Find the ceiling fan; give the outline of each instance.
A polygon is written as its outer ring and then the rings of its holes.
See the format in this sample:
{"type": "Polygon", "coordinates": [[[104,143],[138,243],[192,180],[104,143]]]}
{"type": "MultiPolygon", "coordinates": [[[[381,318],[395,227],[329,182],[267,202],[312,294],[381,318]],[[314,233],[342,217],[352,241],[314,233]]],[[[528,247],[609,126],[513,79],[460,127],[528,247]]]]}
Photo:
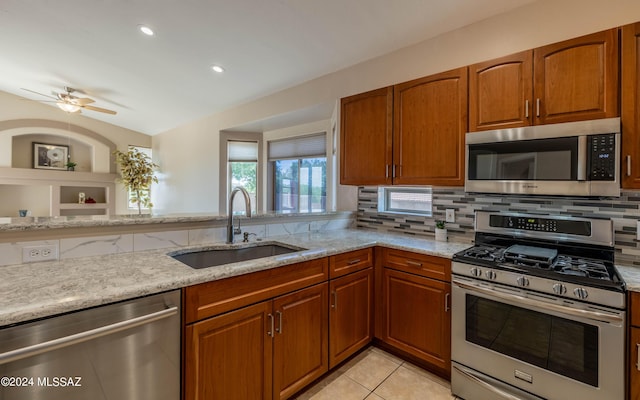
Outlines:
{"type": "Polygon", "coordinates": [[[53,99],[52,101],[43,100],[42,102],[55,102],[58,107],[64,111],[71,113],[80,113],[81,109],[85,109],[110,114],[115,115],[116,111],[111,110],[90,105],[96,101],[88,97],[82,98],[73,95],[74,92],[79,92],[78,90],[70,87],[64,87],[65,93],[60,93],[52,92],[53,96],[40,93],[22,87],[23,90],[43,96],[53,99]]]}

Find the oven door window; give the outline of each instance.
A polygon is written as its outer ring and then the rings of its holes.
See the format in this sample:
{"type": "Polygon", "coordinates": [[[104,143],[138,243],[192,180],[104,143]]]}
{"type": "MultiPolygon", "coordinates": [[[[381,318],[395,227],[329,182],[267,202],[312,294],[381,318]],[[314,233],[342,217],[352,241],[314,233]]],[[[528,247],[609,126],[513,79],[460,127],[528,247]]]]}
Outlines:
{"type": "Polygon", "coordinates": [[[556,138],[493,143],[469,145],[468,178],[474,180],[548,180],[552,181],[563,180],[577,180],[578,147],[578,140],[576,136],[566,138],[556,138]]]}
{"type": "Polygon", "coordinates": [[[530,310],[472,295],[466,293],[466,340],[477,345],[596,387],[598,386],[598,328],[595,326],[530,310]]]}

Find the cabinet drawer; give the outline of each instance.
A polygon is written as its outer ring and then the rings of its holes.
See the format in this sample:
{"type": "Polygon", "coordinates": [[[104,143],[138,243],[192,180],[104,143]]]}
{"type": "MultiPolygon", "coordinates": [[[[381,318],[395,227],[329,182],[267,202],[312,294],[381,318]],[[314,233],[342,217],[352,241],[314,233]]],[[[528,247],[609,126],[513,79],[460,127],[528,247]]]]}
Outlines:
{"type": "Polygon", "coordinates": [[[640,292],[629,292],[629,306],[630,320],[630,324],[637,327],[640,327],[640,292]]]}
{"type": "Polygon", "coordinates": [[[373,266],[373,253],[371,248],[359,250],[336,255],[329,257],[329,270],[330,278],[335,278],[373,266]]]}
{"type": "Polygon", "coordinates": [[[394,269],[448,282],[451,280],[451,264],[450,260],[441,257],[426,255],[394,249],[385,249],[383,253],[383,266],[394,269]]]}
{"type": "Polygon", "coordinates": [[[328,258],[318,259],[243,275],[196,285],[185,288],[184,297],[185,323],[189,323],[219,314],[296,290],[328,280],[328,258]]]}

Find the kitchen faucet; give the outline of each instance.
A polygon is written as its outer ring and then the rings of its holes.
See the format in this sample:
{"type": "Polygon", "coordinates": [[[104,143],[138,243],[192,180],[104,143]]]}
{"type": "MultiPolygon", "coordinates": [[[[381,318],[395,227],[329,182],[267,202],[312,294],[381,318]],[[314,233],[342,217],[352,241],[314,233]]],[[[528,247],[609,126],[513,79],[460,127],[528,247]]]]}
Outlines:
{"type": "Polygon", "coordinates": [[[251,218],[251,202],[249,194],[245,188],[241,187],[235,187],[232,191],[229,198],[228,209],[227,239],[226,243],[231,245],[234,241],[234,234],[240,234],[241,232],[240,228],[234,229],[233,224],[233,201],[235,196],[237,192],[241,192],[244,198],[245,202],[246,216],[251,218]]]}

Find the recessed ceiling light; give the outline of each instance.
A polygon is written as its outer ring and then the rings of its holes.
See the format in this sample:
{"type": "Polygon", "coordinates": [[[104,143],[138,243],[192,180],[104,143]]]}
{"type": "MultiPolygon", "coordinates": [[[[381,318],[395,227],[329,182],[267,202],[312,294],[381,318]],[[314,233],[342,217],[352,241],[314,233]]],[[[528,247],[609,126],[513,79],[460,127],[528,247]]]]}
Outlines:
{"type": "Polygon", "coordinates": [[[151,36],[155,35],[154,34],[154,32],[150,27],[143,25],[139,25],[138,27],[140,31],[146,35],[151,36]]]}
{"type": "Polygon", "coordinates": [[[225,71],[226,70],[222,67],[218,65],[214,65],[210,68],[214,69],[212,70],[218,73],[221,73],[225,71]]]}

